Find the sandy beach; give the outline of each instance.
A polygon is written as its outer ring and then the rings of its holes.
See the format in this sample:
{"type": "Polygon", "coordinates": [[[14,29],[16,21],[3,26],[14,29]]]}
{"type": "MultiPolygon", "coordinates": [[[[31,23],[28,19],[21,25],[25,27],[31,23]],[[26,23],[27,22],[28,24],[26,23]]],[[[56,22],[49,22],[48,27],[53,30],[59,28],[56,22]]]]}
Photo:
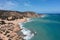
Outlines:
{"type": "MultiPolygon", "coordinates": [[[[4,21],[7,24],[2,25],[0,27],[1,28],[0,30],[0,32],[2,32],[0,35],[1,35],[0,37],[2,37],[2,39],[7,40],[9,37],[6,37],[6,35],[8,36],[8,34],[11,36],[21,36],[16,33],[18,31],[23,30],[20,28],[20,25],[18,25],[18,23],[23,23],[23,22],[26,22],[27,20],[26,18],[23,18],[23,19],[18,19],[13,21],[2,20],[0,19],[0,21],[4,21]],[[1,29],[4,30],[4,28],[6,28],[6,30],[5,31],[11,32],[7,34],[6,32],[3,32],[1,31],[1,29]],[[11,29],[12,31],[9,30],[9,31],[8,31],[8,29],[11,29]],[[4,35],[6,33],[6,35],[4,35]],[[9,27],[9,26],[11,26],[9,27]],[[2,28],[3,27],[3,28],[2,28]]],[[[17,40],[13,38],[14,40],[17,40]]],[[[1,39],[1,38],[0,38],[1,39]]]]}

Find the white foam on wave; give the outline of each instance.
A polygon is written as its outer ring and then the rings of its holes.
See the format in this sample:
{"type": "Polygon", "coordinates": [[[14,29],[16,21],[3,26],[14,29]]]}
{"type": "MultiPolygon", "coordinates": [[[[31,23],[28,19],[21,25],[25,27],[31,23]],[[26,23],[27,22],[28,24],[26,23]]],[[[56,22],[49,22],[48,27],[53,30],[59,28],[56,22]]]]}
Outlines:
{"type": "Polygon", "coordinates": [[[29,30],[25,28],[22,28],[24,29],[20,31],[25,35],[27,35],[23,38],[26,40],[30,40],[34,35],[34,33],[33,33],[29,30]]]}
{"type": "MultiPolygon", "coordinates": [[[[19,23],[20,27],[21,28],[22,28],[21,32],[25,35],[27,35],[23,37],[23,39],[28,40],[30,40],[34,35],[34,33],[30,30],[24,27],[23,28],[23,23],[19,23]]],[[[30,22],[30,19],[28,18],[27,22],[30,22]]],[[[24,23],[26,23],[25,21],[24,23]]]]}
{"type": "Polygon", "coordinates": [[[31,22],[32,21],[31,18],[27,18],[27,21],[23,23],[31,22]]]}
{"type": "Polygon", "coordinates": [[[46,15],[42,15],[41,17],[44,18],[42,17],[46,17],[46,15]]]}

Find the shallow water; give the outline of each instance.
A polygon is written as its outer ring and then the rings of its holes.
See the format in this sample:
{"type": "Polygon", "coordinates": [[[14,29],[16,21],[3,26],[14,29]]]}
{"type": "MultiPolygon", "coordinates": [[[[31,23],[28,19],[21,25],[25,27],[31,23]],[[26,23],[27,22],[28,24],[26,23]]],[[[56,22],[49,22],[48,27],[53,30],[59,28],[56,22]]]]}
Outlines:
{"type": "Polygon", "coordinates": [[[53,15],[46,15],[45,17],[35,18],[30,19],[33,21],[25,23],[24,26],[26,28],[30,29],[32,32],[32,30],[37,32],[37,34],[30,40],[60,40],[60,15],[55,15],[57,14],[53,15]]]}

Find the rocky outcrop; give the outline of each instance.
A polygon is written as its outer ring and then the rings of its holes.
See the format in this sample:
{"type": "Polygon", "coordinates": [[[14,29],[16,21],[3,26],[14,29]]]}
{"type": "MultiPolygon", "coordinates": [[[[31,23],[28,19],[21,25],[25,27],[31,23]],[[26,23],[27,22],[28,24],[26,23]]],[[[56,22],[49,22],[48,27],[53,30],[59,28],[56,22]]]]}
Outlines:
{"type": "Polygon", "coordinates": [[[23,40],[23,37],[22,36],[17,34],[17,32],[19,32],[20,28],[18,28],[20,26],[15,27],[13,23],[7,23],[9,24],[5,23],[7,24],[2,24],[4,25],[0,24],[0,40],[23,40]],[[16,29],[17,27],[19,30],[16,29]],[[17,31],[14,31],[15,30],[17,31]]]}
{"type": "MultiPolygon", "coordinates": [[[[42,15],[37,14],[34,12],[23,12],[13,11],[1,10],[0,11],[0,40],[24,40],[23,37],[27,35],[22,35],[21,30],[22,30],[18,24],[21,20],[22,19],[24,19],[24,17],[29,18],[34,17],[38,17],[42,15]],[[16,20],[17,19],[19,20],[16,20]]],[[[26,19],[25,18],[25,20],[26,20],[26,19]]],[[[23,22],[24,22],[24,21],[23,20],[23,22]]]]}
{"type": "Polygon", "coordinates": [[[34,12],[23,12],[13,11],[1,10],[0,11],[0,18],[3,19],[7,19],[9,17],[13,17],[15,19],[26,17],[38,17],[39,15],[34,12]]]}

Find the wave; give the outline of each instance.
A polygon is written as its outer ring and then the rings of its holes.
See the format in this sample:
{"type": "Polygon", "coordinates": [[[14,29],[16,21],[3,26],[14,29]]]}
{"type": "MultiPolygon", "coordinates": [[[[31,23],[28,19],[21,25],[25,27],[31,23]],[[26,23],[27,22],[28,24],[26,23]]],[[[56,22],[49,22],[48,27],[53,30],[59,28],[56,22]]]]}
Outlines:
{"type": "Polygon", "coordinates": [[[30,18],[29,19],[28,17],[27,22],[21,23],[19,23],[21,29],[22,27],[21,33],[22,31],[23,35],[27,35],[23,37],[23,39],[28,40],[30,40],[33,36],[34,38],[34,34],[37,32],[32,32],[32,31],[24,27],[23,26],[24,23],[31,22],[30,18]]]}
{"type": "Polygon", "coordinates": [[[31,22],[32,20],[31,19],[33,18],[27,18],[27,21],[23,23],[31,22]]]}
{"type": "Polygon", "coordinates": [[[43,18],[47,16],[46,15],[42,15],[39,17],[43,18]]]}
{"type": "Polygon", "coordinates": [[[50,15],[46,14],[42,15],[41,14],[41,18],[50,17],[50,15]]]}

